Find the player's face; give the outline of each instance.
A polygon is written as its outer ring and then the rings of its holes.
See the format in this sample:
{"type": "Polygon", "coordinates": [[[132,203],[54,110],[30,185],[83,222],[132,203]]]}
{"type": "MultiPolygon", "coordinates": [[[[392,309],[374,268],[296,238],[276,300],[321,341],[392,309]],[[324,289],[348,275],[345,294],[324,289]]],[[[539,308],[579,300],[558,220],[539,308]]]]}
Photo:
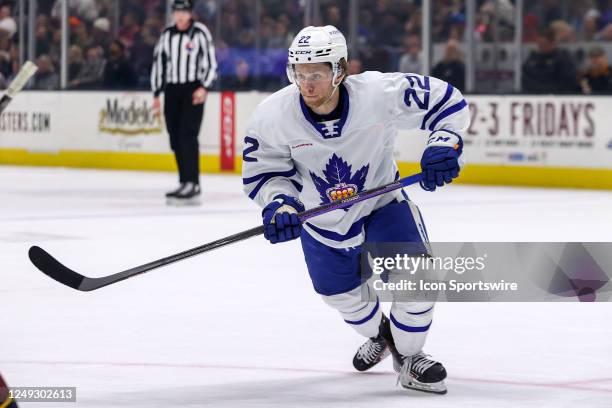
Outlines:
{"type": "Polygon", "coordinates": [[[315,107],[319,106],[328,100],[333,90],[332,81],[332,70],[328,63],[318,63],[316,64],[295,64],[295,77],[301,93],[307,106],[311,107],[315,107]]]}

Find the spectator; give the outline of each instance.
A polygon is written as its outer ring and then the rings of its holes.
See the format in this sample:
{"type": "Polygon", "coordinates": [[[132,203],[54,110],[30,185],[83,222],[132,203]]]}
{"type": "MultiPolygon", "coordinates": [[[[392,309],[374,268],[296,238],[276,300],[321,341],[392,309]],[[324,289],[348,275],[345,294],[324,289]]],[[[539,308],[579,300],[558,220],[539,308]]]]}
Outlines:
{"type": "Polygon", "coordinates": [[[560,20],[556,20],[550,24],[550,28],[555,32],[555,41],[558,43],[568,43],[575,42],[576,36],[574,30],[567,22],[560,20]]]}
{"type": "Polygon", "coordinates": [[[11,53],[12,49],[12,46],[10,38],[8,34],[0,31],[0,73],[2,74],[3,78],[7,78],[12,72],[12,57],[11,53]]]}
{"type": "MultiPolygon", "coordinates": [[[[404,28],[395,14],[388,12],[380,16],[381,20],[377,22],[374,28],[375,41],[379,44],[385,44],[394,47],[399,46],[402,37],[404,33],[404,28]]],[[[388,70],[386,66],[384,70],[388,70]]]]}
{"type": "Polygon", "coordinates": [[[91,44],[91,37],[90,37],[84,22],[75,17],[70,17],[69,21],[71,30],[70,40],[70,44],[74,44],[78,45],[82,49],[89,47],[91,44]]]}
{"type": "Polygon", "coordinates": [[[97,88],[101,85],[104,74],[106,62],[104,58],[103,50],[98,46],[92,46],[86,50],[86,58],[81,69],[76,78],[69,83],[69,87],[81,89],[92,89],[97,88]]]}
{"type": "Polygon", "coordinates": [[[322,25],[332,25],[339,29],[342,32],[347,32],[347,28],[344,23],[346,20],[342,15],[340,7],[337,5],[333,4],[328,6],[325,12],[325,18],[322,25]]]}
{"type": "Polygon", "coordinates": [[[108,89],[128,89],[133,88],[136,84],[136,75],[133,69],[130,65],[125,55],[125,47],[121,41],[116,40],[111,43],[109,50],[109,57],[104,72],[103,86],[108,89]]]}
{"type": "Polygon", "coordinates": [[[570,93],[578,91],[578,85],[576,79],[576,69],[571,57],[566,51],[557,48],[554,30],[548,29],[538,40],[538,48],[530,54],[523,66],[523,91],[530,93],[570,93]]]}
{"type": "Polygon", "coordinates": [[[68,80],[70,81],[74,80],[82,69],[84,62],[83,53],[81,48],[77,45],[73,45],[69,47],[68,60],[68,80]]]}
{"type": "Polygon", "coordinates": [[[248,63],[243,59],[239,59],[236,61],[235,72],[235,76],[230,78],[227,84],[227,88],[237,91],[244,91],[253,89],[253,79],[250,73],[250,67],[248,63]]]}
{"type": "Polygon", "coordinates": [[[523,18],[523,43],[536,43],[539,38],[539,29],[538,31],[539,21],[538,16],[532,13],[526,13],[523,18]]]}
{"type": "Polygon", "coordinates": [[[290,36],[288,33],[288,28],[285,23],[281,22],[277,22],[275,26],[275,30],[268,43],[269,48],[286,48],[290,45],[289,41],[290,36]]]}
{"type": "Polygon", "coordinates": [[[372,46],[372,47],[365,48],[360,51],[364,68],[364,70],[369,71],[379,71],[383,72],[388,71],[388,67],[390,66],[390,62],[391,58],[389,50],[385,47],[376,47],[372,46]]]}
{"type": "Polygon", "coordinates": [[[0,32],[6,32],[11,38],[17,31],[17,25],[15,21],[11,15],[11,7],[5,3],[0,9],[0,32]]]}
{"type": "Polygon", "coordinates": [[[49,50],[48,53],[52,60],[57,63],[61,59],[62,36],[61,30],[52,30],[51,42],[49,46],[49,50]]]}
{"type": "MultiPolygon", "coordinates": [[[[604,29],[603,27],[597,34],[596,33],[595,40],[602,41],[612,41],[612,22],[604,25],[604,29]]],[[[601,20],[604,21],[606,20],[601,20]]]]}
{"type": "MultiPolygon", "coordinates": [[[[68,11],[71,16],[77,16],[82,19],[89,23],[93,22],[98,16],[98,7],[95,0],[68,0],[68,11]]],[[[57,0],[53,6],[51,13],[51,17],[55,19],[59,20],[61,15],[61,0],[57,0]]]]}
{"type": "Polygon", "coordinates": [[[421,49],[420,40],[418,36],[412,35],[404,38],[405,52],[401,56],[399,62],[399,72],[408,73],[422,73],[422,64],[421,49]]]}
{"type": "Polygon", "coordinates": [[[32,84],[32,89],[45,90],[54,90],[58,89],[60,84],[59,80],[59,76],[55,70],[55,68],[51,59],[48,55],[45,54],[40,56],[37,60],[38,70],[33,79],[32,84]]]}
{"type": "Polygon", "coordinates": [[[583,94],[608,94],[612,93],[612,71],[606,55],[604,49],[598,46],[596,46],[589,51],[589,66],[581,81],[581,86],[583,94]]]}
{"type": "Polygon", "coordinates": [[[458,89],[463,92],[465,87],[465,66],[463,62],[459,44],[456,40],[449,40],[447,43],[444,55],[443,60],[441,61],[433,67],[431,75],[447,82],[458,89]]]}
{"type": "Polygon", "coordinates": [[[154,49],[160,34],[155,24],[151,19],[147,19],[144,24],[142,30],[136,38],[130,52],[130,63],[137,74],[139,86],[145,87],[150,85],[150,71],[153,61],[154,49]]]}
{"type": "Polygon", "coordinates": [[[136,37],[140,32],[141,28],[134,14],[130,12],[123,15],[121,27],[119,30],[119,39],[124,47],[130,48],[132,45],[136,37]]]}
{"type": "Polygon", "coordinates": [[[110,32],[110,21],[105,17],[100,17],[94,21],[92,30],[91,35],[91,45],[98,46],[102,47],[103,50],[108,51],[112,38],[110,32]]]}
{"type": "Polygon", "coordinates": [[[232,46],[238,43],[239,34],[245,27],[243,20],[239,14],[235,12],[223,12],[223,20],[221,26],[221,37],[228,45],[232,46]]]}
{"type": "Polygon", "coordinates": [[[358,58],[350,58],[348,62],[348,67],[347,72],[348,70],[348,75],[354,75],[359,74],[363,72],[362,61],[358,58]]]}
{"type": "Polygon", "coordinates": [[[215,0],[198,0],[195,1],[193,13],[194,13],[194,19],[208,23],[213,22],[217,12],[217,5],[215,0]]]}
{"type": "Polygon", "coordinates": [[[53,33],[50,31],[48,26],[44,24],[38,24],[36,28],[35,34],[36,40],[36,55],[48,54],[51,46],[52,39],[53,33]]]}
{"type": "Polygon", "coordinates": [[[269,43],[271,38],[272,38],[276,23],[275,20],[268,16],[264,16],[262,20],[260,27],[260,41],[261,47],[266,48],[270,48],[269,43]]]}
{"type": "Polygon", "coordinates": [[[599,20],[602,14],[596,9],[591,7],[585,14],[583,20],[583,33],[582,38],[586,41],[590,41],[594,40],[597,35],[599,20]]]}
{"type": "Polygon", "coordinates": [[[561,20],[562,18],[561,8],[559,4],[559,0],[543,0],[542,3],[543,10],[542,15],[542,21],[543,27],[549,27],[552,22],[556,20],[561,20]]]}

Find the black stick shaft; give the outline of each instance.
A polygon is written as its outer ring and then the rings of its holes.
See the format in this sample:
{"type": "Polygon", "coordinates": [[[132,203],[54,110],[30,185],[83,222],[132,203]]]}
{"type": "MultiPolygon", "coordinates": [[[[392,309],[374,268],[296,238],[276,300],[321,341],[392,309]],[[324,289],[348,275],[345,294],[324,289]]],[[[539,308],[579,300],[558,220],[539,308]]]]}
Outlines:
{"type": "MultiPolygon", "coordinates": [[[[41,248],[36,246],[31,247],[29,251],[29,258],[38,269],[55,280],[63,284],[82,291],[91,291],[144,273],[230,244],[263,234],[264,230],[263,226],[258,226],[182,252],[141,265],[118,273],[98,278],[90,278],[80,274],[66,267],[47,252],[41,248]]],[[[421,181],[421,173],[419,173],[382,186],[361,192],[352,197],[336,202],[323,205],[298,214],[299,219],[303,222],[313,217],[332,211],[350,206],[363,201],[415,183],[421,181]]]]}

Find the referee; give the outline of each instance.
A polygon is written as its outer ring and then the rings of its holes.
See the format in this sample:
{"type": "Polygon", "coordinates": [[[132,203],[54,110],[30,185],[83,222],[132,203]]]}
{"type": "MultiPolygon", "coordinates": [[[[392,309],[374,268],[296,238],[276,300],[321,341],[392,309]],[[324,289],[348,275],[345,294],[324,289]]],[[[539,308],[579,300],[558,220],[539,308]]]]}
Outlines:
{"type": "Polygon", "coordinates": [[[152,90],[154,94],[153,111],[160,114],[160,94],[164,91],[164,114],[171,147],[174,153],[179,172],[180,187],[166,195],[169,204],[200,204],[199,167],[199,147],[198,138],[208,91],[216,77],[217,64],[211,34],[206,26],[192,20],[192,11],[193,5],[191,0],[174,0],[172,7],[174,24],[166,28],[162,34],[155,49],[151,77],[152,90]]]}

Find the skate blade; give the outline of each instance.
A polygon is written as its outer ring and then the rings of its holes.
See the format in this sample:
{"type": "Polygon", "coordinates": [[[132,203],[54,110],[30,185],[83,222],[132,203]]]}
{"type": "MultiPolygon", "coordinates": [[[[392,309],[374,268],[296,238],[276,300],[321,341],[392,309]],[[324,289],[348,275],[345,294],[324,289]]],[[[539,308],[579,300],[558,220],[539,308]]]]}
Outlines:
{"type": "Polygon", "coordinates": [[[423,383],[416,381],[412,380],[407,384],[401,383],[402,387],[408,389],[424,392],[438,394],[442,395],[447,393],[447,389],[444,380],[436,383],[423,383]]]}
{"type": "Polygon", "coordinates": [[[183,199],[174,197],[168,197],[166,201],[166,204],[170,206],[182,207],[191,206],[197,206],[201,205],[201,198],[199,197],[195,197],[187,199],[183,199]]]}

